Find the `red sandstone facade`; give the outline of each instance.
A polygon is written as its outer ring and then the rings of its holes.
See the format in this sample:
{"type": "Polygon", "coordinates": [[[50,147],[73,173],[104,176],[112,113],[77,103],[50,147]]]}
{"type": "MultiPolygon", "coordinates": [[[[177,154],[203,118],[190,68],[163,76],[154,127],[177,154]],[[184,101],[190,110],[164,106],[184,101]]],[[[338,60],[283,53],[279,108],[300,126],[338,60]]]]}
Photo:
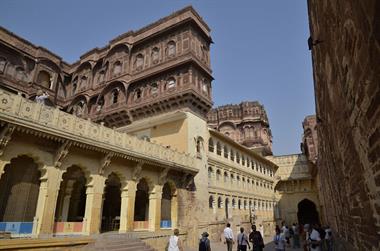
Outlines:
{"type": "Polygon", "coordinates": [[[209,49],[211,40],[209,27],[195,11],[192,7],[187,7],[146,27],[136,31],[130,31],[110,41],[106,47],[93,49],[81,56],[79,61],[72,64],[66,63],[58,56],[41,47],[36,46],[0,27],[0,81],[1,87],[21,94],[33,100],[38,89],[45,91],[50,95],[48,103],[59,106],[66,111],[97,122],[101,122],[110,127],[120,127],[142,118],[177,109],[191,110],[204,117],[212,106],[211,95],[211,74],[209,49]]]}
{"type": "Polygon", "coordinates": [[[309,45],[312,52],[315,91],[319,141],[318,148],[317,174],[319,191],[319,196],[323,205],[323,223],[332,226],[337,246],[335,250],[380,250],[380,98],[380,25],[379,21],[380,11],[380,2],[373,0],[362,0],[330,1],[308,0],[309,11],[310,33],[309,45]]]}
{"type": "Polygon", "coordinates": [[[211,110],[208,115],[208,126],[215,129],[239,143],[264,155],[272,155],[272,136],[267,115],[263,105],[259,104],[256,100],[255,102],[245,102],[235,105],[227,105],[218,107],[211,110]]]}

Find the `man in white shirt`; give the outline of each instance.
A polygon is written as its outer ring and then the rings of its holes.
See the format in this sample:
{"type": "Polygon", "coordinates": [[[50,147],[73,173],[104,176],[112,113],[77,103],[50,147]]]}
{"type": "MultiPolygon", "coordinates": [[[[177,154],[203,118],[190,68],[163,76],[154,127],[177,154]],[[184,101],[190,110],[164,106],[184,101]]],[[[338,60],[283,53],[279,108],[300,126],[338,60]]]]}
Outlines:
{"type": "Polygon", "coordinates": [[[230,227],[230,223],[227,223],[226,228],[224,230],[224,236],[225,240],[224,243],[227,244],[227,251],[232,251],[232,247],[234,243],[234,238],[232,229],[230,227]]]}
{"type": "Polygon", "coordinates": [[[38,89],[37,94],[35,98],[35,101],[40,104],[44,104],[43,105],[47,103],[45,103],[46,101],[44,100],[48,99],[49,95],[41,90],[39,90],[38,89]]]}
{"type": "Polygon", "coordinates": [[[314,223],[311,228],[311,230],[308,241],[310,247],[310,251],[321,251],[320,246],[321,240],[319,232],[316,229],[316,227],[314,223]]]}

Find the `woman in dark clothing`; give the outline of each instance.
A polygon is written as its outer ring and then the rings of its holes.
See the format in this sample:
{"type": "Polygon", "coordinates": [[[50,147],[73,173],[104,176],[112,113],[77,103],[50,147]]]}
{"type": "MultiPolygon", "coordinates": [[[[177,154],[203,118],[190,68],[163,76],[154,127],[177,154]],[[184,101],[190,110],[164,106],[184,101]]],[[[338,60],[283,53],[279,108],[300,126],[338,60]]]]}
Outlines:
{"type": "Polygon", "coordinates": [[[262,251],[264,247],[264,242],[260,232],[258,231],[256,231],[256,226],[254,225],[252,225],[252,231],[249,236],[250,243],[251,241],[252,243],[253,249],[251,250],[256,251],[262,251]]]}

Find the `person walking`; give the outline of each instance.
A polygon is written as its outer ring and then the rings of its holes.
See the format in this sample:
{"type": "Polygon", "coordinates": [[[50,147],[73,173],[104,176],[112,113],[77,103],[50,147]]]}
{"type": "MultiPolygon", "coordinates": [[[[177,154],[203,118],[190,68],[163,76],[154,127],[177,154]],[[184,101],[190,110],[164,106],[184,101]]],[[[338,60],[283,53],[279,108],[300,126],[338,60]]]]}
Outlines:
{"type": "Polygon", "coordinates": [[[200,239],[199,246],[199,251],[211,251],[210,239],[209,241],[208,236],[210,235],[206,232],[202,233],[202,238],[200,239]]]}
{"type": "Polygon", "coordinates": [[[237,239],[238,251],[247,251],[247,245],[249,251],[250,247],[248,239],[248,236],[244,233],[244,229],[242,226],[240,229],[240,233],[238,234],[237,239]]]}
{"type": "Polygon", "coordinates": [[[308,246],[309,244],[310,250],[311,251],[321,251],[320,245],[321,243],[321,239],[320,234],[317,230],[317,226],[316,224],[312,224],[309,231],[310,233],[309,237],[307,241],[308,246]]]}
{"type": "Polygon", "coordinates": [[[293,233],[293,248],[300,248],[300,234],[299,225],[295,223],[294,223],[292,227],[293,233]]]}
{"type": "Polygon", "coordinates": [[[174,229],[174,235],[170,236],[169,240],[167,244],[166,251],[184,251],[183,249],[182,242],[179,238],[179,231],[178,229],[174,229]]]}
{"type": "Polygon", "coordinates": [[[227,251],[232,251],[232,247],[234,243],[234,238],[232,229],[229,227],[231,226],[229,222],[228,224],[227,222],[226,227],[224,230],[224,237],[225,239],[224,244],[227,244],[227,251]]]}
{"type": "Polygon", "coordinates": [[[249,241],[252,242],[252,250],[255,251],[262,251],[264,247],[264,242],[260,232],[258,231],[256,231],[256,225],[252,225],[252,231],[249,236],[249,241]]]}
{"type": "Polygon", "coordinates": [[[284,235],[283,231],[276,227],[276,233],[273,239],[273,240],[275,244],[275,250],[278,251],[284,251],[285,249],[286,240],[284,235]]]}

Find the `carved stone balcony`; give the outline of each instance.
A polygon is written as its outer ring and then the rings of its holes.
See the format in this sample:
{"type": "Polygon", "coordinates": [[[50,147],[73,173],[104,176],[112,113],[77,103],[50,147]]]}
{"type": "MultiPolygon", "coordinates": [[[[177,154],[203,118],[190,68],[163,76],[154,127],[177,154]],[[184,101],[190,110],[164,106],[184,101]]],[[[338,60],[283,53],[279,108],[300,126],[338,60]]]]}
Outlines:
{"type": "Polygon", "coordinates": [[[135,159],[156,164],[156,165],[170,167],[194,174],[198,171],[198,160],[193,156],[170,149],[158,144],[141,140],[133,136],[111,129],[99,124],[75,116],[61,111],[58,109],[42,105],[6,91],[0,89],[0,122],[12,124],[17,127],[25,128],[38,132],[38,134],[43,134],[64,139],[88,146],[92,148],[97,148],[118,156],[135,159]]]}

